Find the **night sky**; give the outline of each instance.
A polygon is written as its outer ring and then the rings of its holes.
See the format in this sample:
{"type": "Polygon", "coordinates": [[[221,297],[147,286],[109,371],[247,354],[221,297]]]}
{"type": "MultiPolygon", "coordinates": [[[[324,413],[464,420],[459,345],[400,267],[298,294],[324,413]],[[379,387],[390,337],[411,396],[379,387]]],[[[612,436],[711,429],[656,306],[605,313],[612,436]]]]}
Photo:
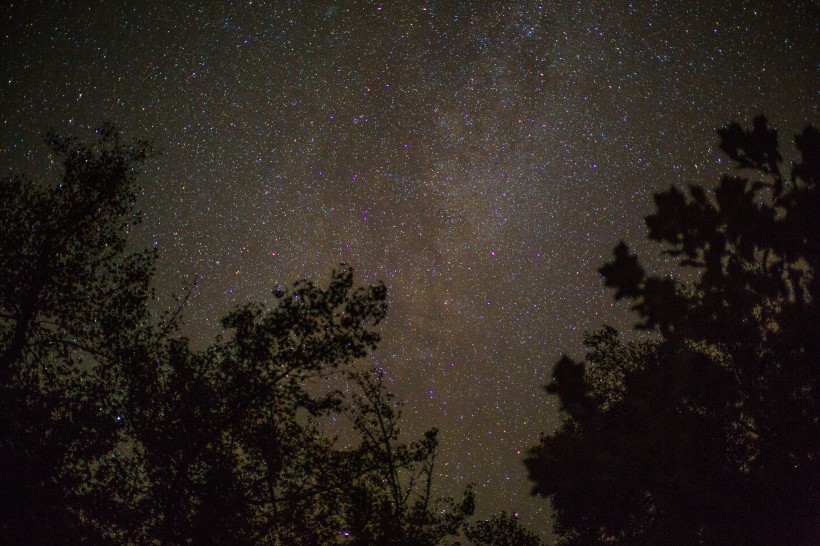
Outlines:
{"type": "Polygon", "coordinates": [[[635,243],[649,263],[664,268],[658,249],[645,243],[644,216],[653,210],[652,194],[674,184],[714,184],[727,165],[717,150],[715,128],[764,113],[780,132],[787,158],[794,157],[791,136],[817,117],[820,7],[813,1],[650,1],[460,2],[454,0],[391,2],[141,2],[14,2],[1,7],[0,162],[1,172],[58,173],[40,139],[49,128],[88,137],[90,128],[111,120],[129,136],[150,138],[164,153],[145,168],[141,206],[147,217],[133,237],[141,245],[157,245],[161,252],[158,293],[165,302],[190,279],[199,278],[184,332],[201,344],[218,331],[217,321],[231,306],[251,300],[270,301],[271,288],[306,277],[326,284],[333,266],[345,261],[355,267],[358,282],[386,281],[391,305],[382,344],[372,361],[385,369],[391,389],[405,401],[403,430],[407,440],[433,425],[441,428],[440,493],[456,493],[470,482],[477,483],[478,512],[518,511],[529,527],[547,530],[548,503],[530,497],[521,456],[557,423],[557,405],[542,389],[561,352],[580,355],[582,334],[605,323],[628,329],[632,322],[624,306],[615,304],[596,273],[620,238],[635,243]]]}

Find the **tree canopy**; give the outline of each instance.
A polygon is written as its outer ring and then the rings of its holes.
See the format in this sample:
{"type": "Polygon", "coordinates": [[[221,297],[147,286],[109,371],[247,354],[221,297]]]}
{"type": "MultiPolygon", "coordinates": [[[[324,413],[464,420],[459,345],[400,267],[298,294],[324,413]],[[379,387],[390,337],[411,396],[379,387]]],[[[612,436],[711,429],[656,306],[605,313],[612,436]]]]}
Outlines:
{"type": "Polygon", "coordinates": [[[820,296],[820,133],[809,125],[794,139],[801,158],[785,173],[776,133],[761,115],[748,129],[734,123],[719,131],[720,147],[737,166],[738,174],[725,175],[712,193],[694,184],[685,192],[675,187],[654,196],[657,210],[646,218],[649,235],[686,273],[687,283],[672,276],[650,275],[623,242],[614,250],[614,260],[599,270],[617,299],[630,299],[639,318],[637,328],[657,333],[657,340],[625,344],[610,327],[586,337],[588,352],[583,363],[564,357],[556,364],[548,391],[560,397],[564,422],[554,434],[543,436],[526,461],[536,494],[552,499],[556,529],[565,544],[816,544],[820,539],[820,320],[817,303],[820,296]]]}
{"type": "MultiPolygon", "coordinates": [[[[362,365],[380,341],[379,325],[388,312],[385,284],[356,287],[351,267],[341,265],[324,288],[305,280],[274,290],[269,304],[251,303],[235,308],[222,319],[223,333],[203,350],[196,350],[179,328],[191,287],[171,313],[153,314],[155,249],[127,252],[129,231],[141,220],[136,204],[140,166],[154,154],[148,142],[125,143],[118,130],[106,125],[91,144],[49,133],[47,142],[63,166],[63,179],[53,184],[13,175],[0,184],[1,249],[0,334],[0,542],[12,544],[175,544],[421,546],[456,544],[473,528],[474,493],[468,485],[459,499],[436,497],[435,481],[438,432],[434,427],[417,440],[405,441],[399,434],[400,405],[383,383],[383,371],[362,365]],[[348,424],[345,442],[327,434],[323,424],[332,416],[348,424]]],[[[476,522],[479,544],[509,544],[510,536],[524,536],[519,526],[476,522]]]]}
{"type": "Polygon", "coordinates": [[[2,289],[0,293],[0,432],[2,508],[0,528],[10,543],[47,543],[75,541],[91,532],[77,523],[71,507],[92,500],[85,490],[88,467],[111,451],[119,436],[116,362],[133,348],[147,319],[155,255],[153,250],[125,253],[128,229],[140,220],[136,205],[138,167],[153,153],[147,142],[123,143],[117,131],[105,126],[89,146],[51,133],[45,139],[65,170],[59,183],[51,185],[22,176],[7,177],[0,186],[0,215],[4,224],[0,234],[2,289]]]}

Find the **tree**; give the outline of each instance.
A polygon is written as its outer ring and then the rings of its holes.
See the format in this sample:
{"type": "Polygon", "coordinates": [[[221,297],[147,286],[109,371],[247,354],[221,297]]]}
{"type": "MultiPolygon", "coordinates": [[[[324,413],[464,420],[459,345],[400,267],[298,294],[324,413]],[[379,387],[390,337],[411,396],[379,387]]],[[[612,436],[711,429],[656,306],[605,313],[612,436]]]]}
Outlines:
{"type": "Polygon", "coordinates": [[[474,505],[469,487],[462,502],[433,498],[431,488],[437,447],[435,428],[417,442],[401,443],[393,395],[384,389],[380,372],[358,369],[353,365],[375,347],[380,337],[374,329],[386,313],[385,285],[354,289],[352,270],[345,266],[334,273],[330,285],[324,289],[305,281],[275,292],[275,305],[270,308],[257,304],[242,306],[223,319],[227,334],[203,352],[193,352],[184,338],[168,338],[149,359],[135,352],[138,362],[125,364],[129,390],[124,420],[127,442],[98,465],[95,480],[108,486],[104,495],[111,503],[107,511],[97,510],[100,534],[112,542],[179,544],[333,544],[434,546],[458,535],[474,505]],[[360,444],[342,449],[321,433],[317,421],[331,413],[349,417],[360,444]],[[336,376],[344,390],[321,391],[319,382],[336,376]]]}
{"type": "Polygon", "coordinates": [[[205,350],[195,350],[179,329],[192,286],[177,300],[177,309],[158,317],[152,284],[157,250],[126,253],[129,230],[141,219],[136,206],[138,166],[153,154],[148,143],[125,144],[113,127],[103,127],[91,145],[53,134],[46,139],[65,169],[60,183],[50,185],[12,176],[0,188],[2,271],[5,281],[0,292],[0,447],[3,463],[0,467],[0,537],[5,544],[169,544],[422,546],[455,545],[465,531],[482,543],[528,535],[514,521],[494,520],[469,528],[475,502],[470,486],[459,501],[433,495],[439,432],[432,428],[416,441],[404,442],[399,437],[400,406],[385,387],[381,370],[362,369],[360,363],[380,343],[379,325],[388,310],[385,284],[356,287],[350,266],[336,268],[326,288],[305,280],[273,291],[271,304],[249,304],[232,309],[222,320],[223,333],[205,350]],[[325,421],[333,415],[349,423],[345,444],[323,432],[325,421]]]}
{"type": "Polygon", "coordinates": [[[3,543],[66,544],[405,545],[429,546],[456,544],[475,506],[469,486],[460,501],[435,498],[433,482],[438,442],[436,428],[409,444],[399,440],[399,406],[383,384],[381,371],[362,369],[360,363],[380,342],[378,326],[387,313],[385,284],[355,287],[350,266],[335,269],[326,288],[305,280],[273,292],[271,305],[249,304],[234,309],[222,319],[223,333],[206,349],[197,351],[179,329],[192,286],[177,301],[177,309],[160,317],[152,313],[155,249],[126,253],[129,230],[141,219],[136,206],[138,167],[153,154],[148,143],[125,144],[113,127],[104,127],[90,146],[53,134],[46,139],[65,169],[60,183],[50,185],[15,176],[2,181],[0,196],[3,287],[0,293],[0,451],[0,539],[3,543]],[[339,415],[349,420],[351,441],[344,445],[323,432],[323,419],[339,415]]]}
{"type": "Polygon", "coordinates": [[[112,364],[134,342],[131,333],[145,321],[155,254],[152,250],[131,254],[124,252],[129,228],[140,219],[134,205],[139,189],[136,182],[139,165],[153,154],[147,142],[124,143],[115,129],[103,126],[92,146],[83,146],[71,139],[49,133],[47,142],[65,170],[60,184],[50,185],[19,176],[7,177],[0,186],[0,214],[3,224],[0,234],[2,288],[0,292],[0,455],[0,491],[0,531],[9,543],[66,543],[87,533],[77,512],[85,497],[84,484],[89,464],[111,449],[118,442],[117,393],[112,364]]]}
{"type": "Polygon", "coordinates": [[[607,285],[616,289],[616,299],[629,298],[640,319],[636,327],[658,334],[657,341],[625,345],[610,328],[587,339],[590,350],[582,364],[565,357],[556,364],[549,391],[560,396],[565,420],[557,432],[542,438],[526,460],[535,493],[553,499],[556,530],[567,544],[617,543],[814,544],[820,539],[820,318],[818,314],[820,243],[820,133],[810,125],[794,139],[801,158],[785,176],[776,135],[761,115],[749,130],[735,123],[719,131],[721,148],[746,176],[725,175],[711,197],[701,186],[691,186],[687,194],[674,187],[655,196],[657,211],[646,218],[650,238],[664,245],[664,252],[677,260],[690,282],[648,274],[623,242],[615,250],[615,259],[600,269],[607,285]]]}
{"type": "Polygon", "coordinates": [[[542,542],[535,534],[523,528],[516,515],[511,515],[503,512],[487,519],[477,522],[467,529],[465,535],[474,546],[541,546],[542,542]]]}
{"type": "Polygon", "coordinates": [[[399,442],[399,416],[393,395],[384,388],[382,371],[376,369],[352,374],[351,378],[360,391],[351,398],[349,416],[362,441],[353,457],[360,465],[373,470],[359,473],[363,477],[353,484],[351,500],[346,508],[351,544],[362,546],[435,546],[447,539],[457,537],[464,528],[474,509],[474,496],[471,486],[465,490],[461,501],[457,503],[451,498],[434,498],[432,489],[438,442],[438,430],[434,428],[427,431],[421,440],[405,444],[399,442]]]}
{"type": "Polygon", "coordinates": [[[330,542],[328,523],[339,515],[327,511],[340,504],[337,473],[348,466],[329,441],[318,433],[314,419],[341,406],[341,392],[319,393],[314,381],[347,369],[376,346],[380,335],[373,329],[386,314],[386,290],[383,284],[354,289],[352,269],[345,267],[335,271],[327,289],[306,281],[275,291],[275,305],[249,304],[236,309],[222,320],[226,333],[204,352],[194,352],[185,338],[164,338],[149,355],[137,353],[124,367],[130,393],[124,420],[129,443],[99,468],[113,488],[108,497],[118,499],[115,518],[107,525],[107,534],[113,539],[142,543],[153,540],[166,544],[260,544],[281,539],[289,543],[321,544],[330,542]]]}

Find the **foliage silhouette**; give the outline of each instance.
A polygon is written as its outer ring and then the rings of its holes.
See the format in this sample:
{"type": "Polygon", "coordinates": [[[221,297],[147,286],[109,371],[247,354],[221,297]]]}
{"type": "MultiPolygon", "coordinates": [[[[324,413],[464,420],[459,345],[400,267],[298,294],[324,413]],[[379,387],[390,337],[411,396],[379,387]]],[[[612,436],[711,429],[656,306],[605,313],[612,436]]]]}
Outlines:
{"type": "MultiPolygon", "coordinates": [[[[424,546],[456,544],[469,528],[475,498],[469,486],[460,501],[433,496],[438,430],[431,429],[415,442],[399,440],[399,405],[384,385],[381,371],[360,367],[380,341],[379,326],[387,311],[385,285],[354,286],[352,268],[342,265],[324,288],[305,280],[274,291],[271,305],[250,304],[236,308],[222,319],[223,333],[205,350],[194,350],[179,328],[191,287],[177,301],[177,309],[158,318],[151,312],[156,251],[125,252],[130,229],[141,220],[136,205],[139,167],[154,154],[148,142],[124,143],[116,129],[106,126],[90,146],[51,133],[46,140],[65,168],[61,182],[51,186],[15,176],[3,180],[0,195],[3,286],[0,292],[0,451],[0,542],[14,544],[246,544],[424,546]],[[328,417],[341,417],[348,425],[346,443],[324,433],[328,417]]],[[[485,544],[494,531],[487,528],[482,536],[485,544]]]]}
{"type": "Polygon", "coordinates": [[[123,144],[117,131],[107,125],[97,132],[96,141],[89,147],[51,133],[45,139],[65,169],[61,182],[51,187],[20,176],[5,178],[0,186],[0,217],[4,218],[0,236],[2,289],[0,293],[0,459],[0,488],[3,492],[0,508],[0,528],[8,543],[66,543],[93,531],[76,519],[75,508],[81,504],[93,502],[85,486],[86,467],[112,449],[118,440],[118,407],[115,364],[137,341],[130,335],[145,323],[155,256],[152,250],[131,254],[124,252],[129,228],[140,219],[134,205],[139,189],[136,183],[139,165],[153,153],[148,143],[123,144]]]}
{"type": "Polygon", "coordinates": [[[326,510],[338,503],[338,491],[326,486],[340,480],[331,473],[345,467],[339,453],[331,452],[330,443],[319,435],[315,419],[342,404],[339,393],[315,394],[308,388],[311,381],[348,367],[375,347],[380,336],[372,329],[384,318],[386,290],[383,285],[354,289],[351,269],[336,270],[326,290],[304,281],[275,293],[275,305],[269,309],[259,304],[240,307],[223,319],[226,335],[200,354],[191,350],[186,339],[167,339],[153,361],[161,364],[134,377],[126,426],[133,444],[105,467],[113,483],[131,487],[133,472],[138,471],[143,488],[136,496],[112,495],[125,499],[122,514],[137,507],[141,520],[121,522],[112,532],[120,528],[142,533],[128,538],[136,543],[152,537],[166,544],[259,543],[264,536],[297,533],[296,529],[313,530],[313,534],[301,533],[302,540],[311,535],[316,543],[329,543],[326,526],[318,526],[314,520],[332,519],[326,510]]]}
{"type": "Polygon", "coordinates": [[[818,262],[820,258],[820,134],[810,125],[795,138],[801,157],[785,178],[776,135],[761,115],[749,131],[734,123],[719,131],[722,149],[749,177],[725,175],[711,198],[701,186],[691,186],[687,195],[674,187],[655,196],[657,211],[646,218],[649,233],[680,266],[695,273],[696,281],[686,284],[673,278],[648,275],[623,242],[615,250],[615,260],[599,269],[607,285],[616,289],[616,298],[629,298],[639,317],[638,328],[660,333],[658,341],[625,344],[611,327],[587,337],[588,353],[581,364],[565,357],[556,364],[549,392],[559,395],[564,413],[563,425],[533,448],[526,462],[536,494],[553,499],[556,529],[565,544],[816,544],[820,539],[820,334],[818,262]]]}
{"type": "Polygon", "coordinates": [[[510,515],[503,511],[502,513],[482,521],[477,522],[466,531],[465,535],[474,546],[540,546],[542,543],[536,535],[523,528],[515,515],[510,515]]]}

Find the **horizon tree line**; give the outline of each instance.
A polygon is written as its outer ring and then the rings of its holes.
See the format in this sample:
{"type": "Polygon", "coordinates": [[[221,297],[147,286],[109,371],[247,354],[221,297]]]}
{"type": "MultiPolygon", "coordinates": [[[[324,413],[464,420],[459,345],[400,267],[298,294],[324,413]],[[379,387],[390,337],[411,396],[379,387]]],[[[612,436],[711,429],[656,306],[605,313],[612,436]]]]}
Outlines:
{"type": "MultiPolygon", "coordinates": [[[[180,328],[191,286],[164,315],[152,311],[157,250],[127,251],[128,233],[142,220],[137,206],[140,167],[157,154],[147,141],[125,142],[115,127],[104,125],[89,144],[50,132],[44,139],[63,166],[63,178],[53,183],[13,174],[0,184],[2,290],[0,294],[0,534],[4,542],[26,544],[288,544],[537,546],[542,541],[506,511],[480,522],[474,517],[475,495],[469,484],[458,498],[436,497],[438,430],[433,428],[410,442],[399,437],[400,404],[385,387],[381,370],[362,364],[381,340],[379,325],[388,311],[385,285],[356,286],[350,266],[336,267],[326,287],[304,280],[273,291],[272,303],[239,305],[221,320],[223,332],[204,349],[195,350],[180,328]],[[342,416],[357,441],[344,445],[321,430],[329,415],[342,416]]],[[[655,194],[656,210],[646,218],[649,238],[676,260],[687,280],[648,273],[623,242],[599,271],[617,299],[632,300],[638,329],[655,334],[644,342],[624,342],[612,326],[587,334],[583,361],[564,357],[555,364],[548,392],[561,400],[562,425],[542,437],[524,459],[536,495],[549,500],[559,544],[814,544],[820,542],[820,318],[818,313],[820,244],[820,134],[810,125],[794,138],[800,157],[786,170],[775,130],[759,115],[748,129],[734,122],[718,132],[721,148],[739,170],[723,177],[713,192],[697,185],[655,194]]]]}

